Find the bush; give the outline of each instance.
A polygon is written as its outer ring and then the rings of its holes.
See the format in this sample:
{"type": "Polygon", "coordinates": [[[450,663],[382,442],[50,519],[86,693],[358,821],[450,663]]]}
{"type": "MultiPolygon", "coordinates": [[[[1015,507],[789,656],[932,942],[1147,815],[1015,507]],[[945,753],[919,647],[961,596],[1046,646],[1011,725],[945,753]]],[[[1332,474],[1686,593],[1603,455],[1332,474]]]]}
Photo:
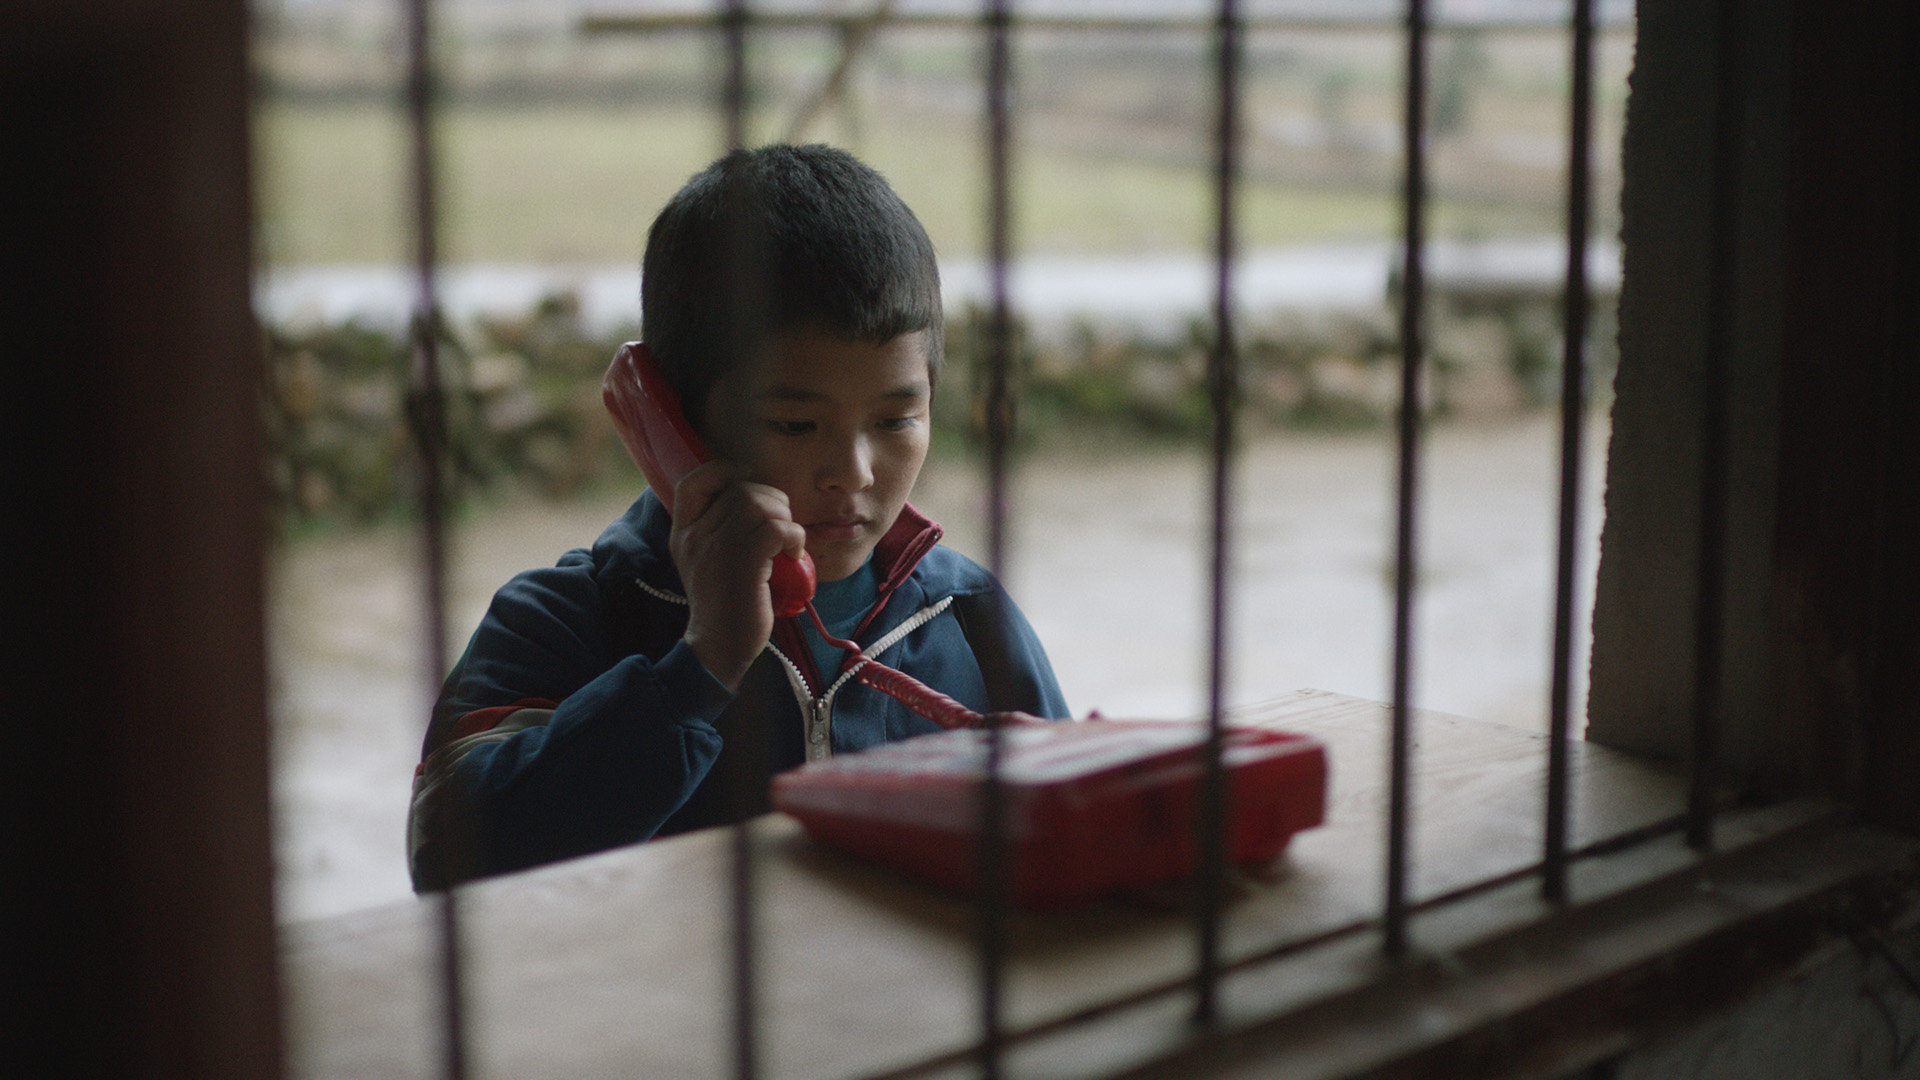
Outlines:
{"type": "MultiPolygon", "coordinates": [[[[561,498],[599,483],[632,483],[634,470],[600,402],[599,382],[617,345],[638,336],[636,328],[598,336],[584,331],[574,297],[545,298],[523,316],[478,318],[470,326],[438,328],[447,490],[453,505],[497,487],[512,486],[561,498]]],[[[270,328],[265,336],[271,377],[265,398],[274,513],[284,528],[363,523],[407,515],[416,498],[417,453],[407,392],[414,351],[409,338],[351,322],[294,333],[270,328]]],[[[1213,344],[1211,324],[1197,319],[1176,336],[1154,336],[1088,321],[1045,341],[1018,324],[1009,329],[1012,443],[1025,449],[1084,432],[1187,443],[1208,439],[1213,424],[1207,369],[1213,344]]],[[[1241,327],[1237,406],[1247,428],[1323,428],[1374,424],[1395,414],[1399,391],[1398,343],[1389,311],[1281,316],[1241,327]]],[[[1495,309],[1437,303],[1428,327],[1431,361],[1423,402],[1435,415],[1475,415],[1537,407],[1558,393],[1557,318],[1548,300],[1512,300],[1495,309]]],[[[983,314],[967,309],[953,317],[947,331],[947,370],[934,403],[937,453],[985,444],[987,368],[983,314]]],[[[1593,386],[1604,386],[1611,359],[1610,335],[1596,335],[1593,386]]]]}
{"type": "MultiPolygon", "coordinates": [[[[500,485],[527,487],[557,498],[632,468],[600,403],[599,380],[616,347],[636,333],[593,336],[581,330],[576,301],[564,295],[544,300],[523,318],[479,320],[459,333],[444,325],[435,336],[444,401],[445,480],[453,502],[500,485]]],[[[407,393],[415,352],[411,338],[352,322],[295,333],[270,328],[265,336],[270,378],[265,405],[275,515],[288,528],[324,522],[358,524],[406,514],[415,498],[418,458],[407,393]]]]}

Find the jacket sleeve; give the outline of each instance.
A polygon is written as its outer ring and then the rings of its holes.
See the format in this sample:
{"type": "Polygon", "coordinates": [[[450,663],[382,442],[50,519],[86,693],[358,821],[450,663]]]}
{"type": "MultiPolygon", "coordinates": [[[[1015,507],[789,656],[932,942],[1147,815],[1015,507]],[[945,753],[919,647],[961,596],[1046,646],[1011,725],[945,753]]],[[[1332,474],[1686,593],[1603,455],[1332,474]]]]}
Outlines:
{"type": "Polygon", "coordinates": [[[519,575],[500,590],[445,685],[434,711],[415,784],[408,825],[409,864],[416,892],[442,889],[463,881],[647,839],[687,800],[719,754],[722,740],[713,723],[731,697],[682,642],[656,657],[610,655],[598,588],[586,553],[573,553],[554,568],[519,575]]]}
{"type": "Polygon", "coordinates": [[[955,596],[954,611],[982,673],[993,709],[1003,711],[1022,711],[1045,719],[1065,719],[1071,715],[1042,644],[1013,600],[996,582],[989,590],[955,596]]]}

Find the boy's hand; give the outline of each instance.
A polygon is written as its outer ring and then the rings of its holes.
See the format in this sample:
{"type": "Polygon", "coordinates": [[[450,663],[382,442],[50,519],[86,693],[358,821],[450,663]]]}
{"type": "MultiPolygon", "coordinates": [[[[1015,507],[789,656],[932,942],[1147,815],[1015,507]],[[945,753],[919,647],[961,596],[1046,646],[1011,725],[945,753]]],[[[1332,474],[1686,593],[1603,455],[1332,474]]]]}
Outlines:
{"type": "Polygon", "coordinates": [[[734,465],[715,460],[690,471],[675,488],[670,550],[686,590],[691,614],[684,639],[713,676],[732,691],[770,638],[774,619],[769,583],[773,557],[783,551],[799,553],[806,543],[806,531],[792,519],[788,497],[781,489],[744,480],[734,465]]]}

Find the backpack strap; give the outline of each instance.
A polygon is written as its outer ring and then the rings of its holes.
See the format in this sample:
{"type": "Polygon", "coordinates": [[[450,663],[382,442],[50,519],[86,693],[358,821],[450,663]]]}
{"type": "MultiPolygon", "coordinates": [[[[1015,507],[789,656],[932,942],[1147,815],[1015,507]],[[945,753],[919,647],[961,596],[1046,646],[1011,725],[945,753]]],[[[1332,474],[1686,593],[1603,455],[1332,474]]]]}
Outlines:
{"type": "Polygon", "coordinates": [[[1004,591],[997,586],[985,592],[956,595],[951,608],[974,655],[987,691],[991,711],[1020,711],[1043,717],[1049,712],[1048,696],[1041,687],[1031,647],[1010,632],[1013,624],[1008,615],[1009,601],[1004,591]]]}

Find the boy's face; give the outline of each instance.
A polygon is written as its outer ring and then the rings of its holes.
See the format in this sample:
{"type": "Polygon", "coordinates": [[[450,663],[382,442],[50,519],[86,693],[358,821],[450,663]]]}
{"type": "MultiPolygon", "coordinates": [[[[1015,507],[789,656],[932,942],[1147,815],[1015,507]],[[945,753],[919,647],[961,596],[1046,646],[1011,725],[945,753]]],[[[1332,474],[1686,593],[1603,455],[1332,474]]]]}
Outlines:
{"type": "Polygon", "coordinates": [[[712,388],[703,407],[704,425],[718,454],[747,468],[750,479],[782,489],[789,498],[793,519],[807,530],[807,546],[822,581],[840,580],[858,569],[894,522],[912,490],[929,447],[931,383],[924,332],[907,333],[880,344],[846,340],[816,329],[798,329],[777,334],[757,360],[740,365],[712,388]]]}

